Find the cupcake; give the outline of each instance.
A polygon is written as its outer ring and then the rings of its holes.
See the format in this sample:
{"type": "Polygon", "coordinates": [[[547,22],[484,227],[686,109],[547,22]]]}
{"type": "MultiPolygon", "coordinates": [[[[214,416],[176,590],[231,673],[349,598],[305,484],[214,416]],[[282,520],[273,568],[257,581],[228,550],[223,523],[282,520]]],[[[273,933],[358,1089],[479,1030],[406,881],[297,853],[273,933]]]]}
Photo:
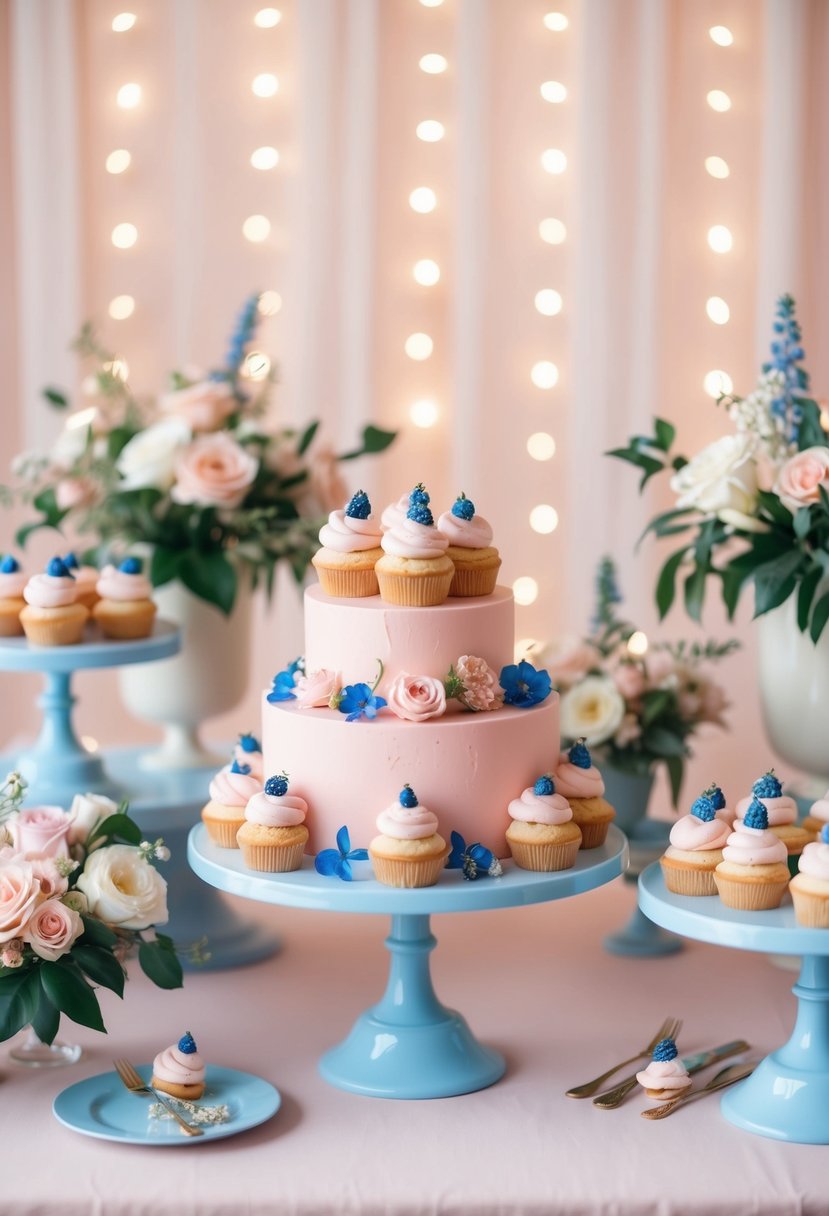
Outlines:
{"type": "Polygon", "coordinates": [[[24,631],[20,619],[20,615],[26,603],[23,594],[28,579],[15,558],[10,555],[5,555],[0,563],[0,637],[21,636],[24,631]]]}
{"type": "Polygon", "coordinates": [[[494,590],[501,561],[498,550],[491,545],[493,534],[490,524],[482,517],[475,513],[474,503],[461,493],[449,511],[441,515],[438,520],[438,530],[450,540],[447,555],[453,562],[455,571],[448,595],[460,597],[490,595],[494,590]]]}
{"type": "Polygon", "coordinates": [[[150,1084],[152,1088],[179,1099],[193,1101],[201,1098],[205,1090],[205,1065],[191,1034],[188,1030],[176,1045],[169,1046],[155,1056],[150,1084]]]}
{"type": "Polygon", "coordinates": [[[566,753],[562,751],[554,778],[556,790],[570,803],[575,823],[581,828],[582,838],[581,849],[597,848],[605,842],[609,825],[615,815],[615,809],[603,798],[605,787],[600,772],[592,763],[590,753],[583,739],[578,739],[566,753]]]}
{"type": "Polygon", "coordinates": [[[99,598],[97,590],[97,584],[100,574],[97,568],[91,565],[80,565],[74,552],[68,552],[62,560],[76,581],[78,602],[90,609],[96,604],[99,598]]]}
{"type": "Polygon", "coordinates": [[[253,795],[247,803],[244,822],[237,832],[237,843],[241,851],[245,865],[252,870],[274,873],[293,871],[300,867],[309,835],[304,823],[308,808],[307,803],[303,798],[288,794],[288,774],[282,773],[267,780],[264,790],[253,795]]]}
{"type": "Polygon", "coordinates": [[[376,571],[381,597],[388,602],[404,606],[431,606],[443,603],[447,597],[454,573],[454,564],[446,553],[449,541],[435,526],[429,503],[429,495],[420,482],[411,492],[406,517],[383,534],[381,543],[383,554],[377,563],[376,571]]]}
{"type": "Polygon", "coordinates": [[[655,1047],[651,1061],[644,1070],[637,1072],[636,1079],[644,1089],[647,1096],[656,1100],[663,1101],[678,1097],[691,1086],[692,1081],[682,1060],[678,1058],[678,1052],[674,1039],[667,1038],[660,1041],[655,1047]]]}
{"type": "Polygon", "coordinates": [[[221,848],[238,848],[236,834],[245,822],[245,810],[250,799],[261,790],[261,782],[254,777],[248,765],[241,765],[234,759],[229,768],[222,769],[212,778],[209,788],[210,799],[200,813],[211,838],[221,848]]]}
{"type": "Polygon", "coordinates": [[[409,507],[409,494],[405,492],[396,503],[392,503],[385,507],[381,515],[381,528],[383,532],[390,530],[391,528],[400,524],[405,520],[409,507]]]}
{"type": "Polygon", "coordinates": [[[414,792],[408,784],[403,787],[398,799],[379,815],[376,822],[380,834],[371,841],[368,850],[376,879],[386,885],[401,888],[416,888],[434,885],[445,866],[449,851],[443,838],[437,833],[438,823],[437,817],[425,807],[420,805],[414,792]]]}
{"type": "Polygon", "coordinates": [[[718,818],[713,799],[707,791],[693,802],[689,814],[677,820],[671,829],[669,846],[660,861],[666,887],[674,893],[690,896],[717,895],[713,872],[723,859],[722,850],[728,839],[731,829],[727,823],[718,818]]]}
{"type": "Polygon", "coordinates": [[[100,598],[93,608],[93,616],[106,637],[127,640],[144,638],[150,635],[157,607],[152,600],[152,585],[142,572],[143,566],[141,559],[130,556],[121,562],[117,569],[111,565],[105,567],[97,581],[97,592],[100,598]]]}
{"type": "Polygon", "coordinates": [[[810,808],[809,814],[802,822],[803,829],[809,833],[812,839],[818,838],[824,826],[829,822],[829,790],[823,798],[816,800],[810,808]]]}
{"type": "Polygon", "coordinates": [[[509,802],[508,810],[511,820],[506,832],[506,839],[516,866],[526,870],[548,872],[569,869],[575,864],[582,838],[582,832],[573,820],[573,813],[568,802],[556,789],[551,774],[538,777],[533,787],[526,788],[518,799],[509,802]]]}
{"type": "Polygon", "coordinates": [[[312,558],[312,562],[318,573],[323,591],[332,597],[361,598],[376,595],[378,588],[375,566],[382,554],[380,525],[371,512],[369,497],[360,489],[342,510],[332,511],[318,535],[322,546],[312,558]]]}
{"type": "Polygon", "coordinates": [[[774,774],[772,769],[753,783],[752,795],[737,802],[735,828],[755,797],[765,807],[768,814],[769,829],[786,845],[789,862],[790,875],[797,872],[797,859],[803,848],[812,838],[811,833],[797,824],[798,809],[794,799],[783,794],[780,781],[774,774]]]}
{"type": "Polygon", "coordinates": [[[723,850],[723,861],[715,868],[714,879],[722,903],[739,910],[752,911],[779,907],[789,882],[786,845],[768,826],[768,814],[765,807],[756,797],[735,826],[723,850]]]}
{"type": "Polygon", "coordinates": [[[23,593],[26,603],[20,614],[20,621],[28,639],[33,645],[56,646],[79,643],[89,614],[87,608],[77,602],[75,581],[60,558],[56,557],[50,560],[44,573],[33,576],[26,584],[23,593]]]}
{"type": "Polygon", "coordinates": [[[791,880],[790,889],[798,923],[807,927],[829,929],[829,823],[824,823],[817,840],[806,845],[800,858],[798,874],[791,880]]]}
{"type": "Polygon", "coordinates": [[[253,733],[244,733],[239,735],[238,743],[235,745],[233,758],[239,766],[247,766],[251,775],[260,783],[264,783],[264,775],[263,756],[260,742],[253,733]]]}

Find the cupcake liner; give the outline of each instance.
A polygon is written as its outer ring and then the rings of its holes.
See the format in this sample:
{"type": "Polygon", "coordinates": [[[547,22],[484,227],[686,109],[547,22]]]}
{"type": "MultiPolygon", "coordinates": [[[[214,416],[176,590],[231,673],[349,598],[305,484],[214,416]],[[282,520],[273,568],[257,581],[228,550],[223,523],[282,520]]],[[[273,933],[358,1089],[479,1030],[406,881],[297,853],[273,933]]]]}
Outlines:
{"type": "Polygon", "coordinates": [[[810,833],[812,840],[817,839],[825,822],[813,816],[807,816],[801,823],[801,827],[806,831],[810,833]]]}
{"type": "Polygon", "coordinates": [[[413,574],[391,573],[378,569],[376,573],[381,598],[389,603],[410,607],[435,606],[443,603],[447,598],[455,569],[442,573],[413,574]]]}
{"type": "Polygon", "coordinates": [[[665,884],[669,891],[678,894],[688,896],[715,896],[717,892],[713,869],[695,869],[685,866],[681,867],[672,865],[663,858],[661,862],[661,866],[665,884]]]}
{"type": "Polygon", "coordinates": [[[449,590],[449,597],[473,597],[490,595],[494,591],[501,562],[499,560],[493,567],[480,569],[472,567],[467,569],[460,568],[456,566],[449,590]]]}
{"type": "Polygon", "coordinates": [[[715,873],[715,882],[720,899],[726,906],[739,910],[750,911],[769,910],[779,906],[789,882],[778,881],[760,882],[748,881],[744,882],[715,873]]]}
{"type": "Polygon", "coordinates": [[[543,842],[532,843],[513,841],[507,838],[514,862],[519,868],[539,872],[552,872],[571,868],[575,863],[580,848],[578,839],[562,843],[543,842]]]}
{"type": "Polygon", "coordinates": [[[0,611],[0,637],[7,637],[22,636],[24,632],[23,626],[20,620],[20,608],[5,608],[0,611]]]}
{"type": "Polygon", "coordinates": [[[369,850],[375,878],[384,885],[400,888],[420,888],[434,885],[445,866],[450,850],[448,849],[436,856],[407,858],[401,857],[396,858],[380,857],[369,850]]]}
{"type": "Polygon", "coordinates": [[[583,822],[576,820],[582,832],[582,842],[580,848],[585,849],[594,849],[605,843],[611,819],[603,821],[583,822]]]}
{"type": "Polygon", "coordinates": [[[825,929],[829,928],[829,897],[819,895],[812,892],[798,890],[796,883],[790,889],[798,924],[807,927],[825,929]]]}
{"type": "Polygon", "coordinates": [[[378,595],[378,579],[373,566],[365,569],[329,567],[320,565],[316,567],[322,589],[328,595],[334,598],[363,598],[378,595]]]}
{"type": "Polygon", "coordinates": [[[151,601],[137,601],[134,610],[113,612],[108,611],[106,607],[102,607],[104,601],[99,601],[93,613],[93,617],[106,637],[119,640],[134,640],[146,637],[151,633],[156,613],[156,606],[151,601]]]}
{"type": "Polygon", "coordinates": [[[243,842],[238,842],[245,865],[252,870],[273,873],[284,873],[299,869],[304,855],[305,841],[301,840],[288,845],[272,844],[250,844],[243,842]]]}
{"type": "Polygon", "coordinates": [[[244,822],[244,808],[240,808],[240,819],[216,819],[202,814],[202,819],[206,827],[211,840],[220,847],[235,849],[239,847],[236,838],[236,834],[244,822]]]}
{"type": "Polygon", "coordinates": [[[80,641],[89,614],[87,610],[79,605],[74,605],[71,613],[59,609],[55,610],[61,615],[47,617],[39,615],[33,618],[29,617],[24,608],[20,618],[23,629],[30,644],[41,646],[58,646],[75,644],[80,641]]]}

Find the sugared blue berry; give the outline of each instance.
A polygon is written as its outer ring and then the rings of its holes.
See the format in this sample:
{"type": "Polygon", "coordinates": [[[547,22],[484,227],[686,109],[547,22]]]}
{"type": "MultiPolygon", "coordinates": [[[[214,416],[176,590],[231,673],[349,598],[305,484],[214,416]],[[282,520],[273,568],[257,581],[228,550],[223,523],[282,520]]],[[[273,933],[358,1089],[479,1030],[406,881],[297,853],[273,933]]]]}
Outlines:
{"type": "Polygon", "coordinates": [[[430,509],[427,505],[420,503],[415,503],[410,506],[407,512],[407,518],[422,525],[431,526],[435,523],[430,509]]]}
{"type": "Polygon", "coordinates": [[[64,562],[60,557],[53,557],[49,562],[46,568],[46,572],[49,576],[57,578],[71,576],[69,571],[64,562]]]}
{"type": "Polygon", "coordinates": [[[711,784],[704,792],[707,797],[713,802],[715,812],[725,808],[726,804],[724,795],[720,787],[716,784],[711,784]]]}
{"type": "Polygon", "coordinates": [[[261,752],[261,746],[257,738],[251,733],[244,733],[239,736],[239,745],[245,753],[254,753],[261,752]]]}
{"type": "Polygon", "coordinates": [[[712,821],[715,818],[716,812],[712,799],[704,793],[693,802],[690,813],[695,817],[704,822],[712,821]]]}
{"type": "Polygon", "coordinates": [[[188,1030],[180,1039],[178,1043],[178,1049],[184,1054],[195,1054],[197,1051],[197,1045],[191,1033],[188,1030]]]}
{"type": "Polygon", "coordinates": [[[764,805],[759,801],[757,797],[754,797],[743,818],[744,825],[749,828],[759,829],[764,830],[768,828],[768,814],[764,805]]]}
{"type": "Polygon", "coordinates": [[[569,761],[575,766],[582,769],[590,769],[592,763],[590,753],[583,739],[579,739],[570,747],[568,755],[569,761]]]}
{"type": "Polygon", "coordinates": [[[349,517],[363,520],[368,519],[371,513],[371,504],[367,494],[363,490],[358,490],[351,498],[345,509],[345,514],[349,517]]]}
{"type": "Polygon", "coordinates": [[[769,771],[753,783],[752,790],[753,794],[759,798],[776,798],[782,796],[782,786],[779,780],[774,774],[773,769],[769,771]]]}
{"type": "Polygon", "coordinates": [[[416,484],[409,496],[409,505],[414,505],[419,504],[424,505],[428,505],[430,501],[430,496],[422,482],[416,484]]]}
{"type": "Polygon", "coordinates": [[[68,552],[62,559],[67,568],[71,571],[77,570],[79,567],[79,563],[77,557],[74,552],[68,552]]]}
{"type": "Polygon", "coordinates": [[[408,809],[412,809],[418,806],[418,800],[415,793],[407,783],[400,792],[399,799],[400,805],[408,809]]]}
{"type": "Polygon", "coordinates": [[[457,518],[468,521],[473,518],[475,511],[475,507],[473,502],[467,498],[465,494],[461,493],[454,503],[451,509],[451,514],[457,518]]]}
{"type": "Polygon", "coordinates": [[[538,796],[548,796],[555,793],[555,786],[551,774],[544,774],[538,778],[535,782],[533,789],[534,794],[538,796]]]}
{"type": "Polygon", "coordinates": [[[12,555],[5,555],[0,563],[0,572],[5,574],[18,572],[20,568],[19,564],[12,555]]]}
{"type": "Polygon", "coordinates": [[[670,1038],[665,1038],[658,1043],[655,1048],[653,1054],[653,1060],[657,1062],[669,1062],[677,1057],[678,1053],[675,1041],[670,1038]]]}
{"type": "Polygon", "coordinates": [[[143,566],[142,560],[137,557],[131,556],[126,558],[120,563],[119,570],[124,573],[133,575],[141,573],[143,566]]]}
{"type": "Polygon", "coordinates": [[[251,771],[250,765],[245,764],[241,764],[234,758],[231,764],[230,771],[231,773],[245,775],[249,775],[251,771]]]}
{"type": "Polygon", "coordinates": [[[265,793],[271,796],[281,797],[287,793],[289,785],[287,773],[283,773],[269,778],[265,785],[265,793]]]}

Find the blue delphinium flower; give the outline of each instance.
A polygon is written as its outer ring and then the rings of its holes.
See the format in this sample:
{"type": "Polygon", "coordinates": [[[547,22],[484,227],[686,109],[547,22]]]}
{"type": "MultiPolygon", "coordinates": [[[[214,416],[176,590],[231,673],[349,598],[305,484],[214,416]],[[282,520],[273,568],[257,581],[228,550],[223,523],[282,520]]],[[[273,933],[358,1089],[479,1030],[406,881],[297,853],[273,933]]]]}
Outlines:
{"type": "Polygon", "coordinates": [[[467,521],[471,520],[475,513],[475,506],[473,502],[467,498],[465,494],[461,492],[451,508],[451,514],[457,518],[467,521]]]}
{"type": "Polygon", "coordinates": [[[245,348],[255,335],[258,319],[258,309],[259,297],[258,293],[247,298],[238,315],[234,329],[229,340],[225,358],[225,371],[213,374],[212,378],[229,378],[234,379],[245,355],[245,348]]]}
{"type": "Polygon", "coordinates": [[[251,766],[246,764],[241,764],[234,758],[231,764],[229,771],[234,774],[249,775],[251,772],[251,766]]]}
{"type": "Polygon", "coordinates": [[[364,520],[368,519],[371,514],[371,504],[368,496],[363,490],[359,490],[352,496],[345,509],[345,515],[349,517],[364,520]]]}
{"type": "Polygon", "coordinates": [[[0,563],[0,572],[5,574],[18,572],[20,568],[19,564],[15,558],[11,555],[5,555],[0,563]]]}
{"type": "Polygon", "coordinates": [[[47,563],[46,572],[49,576],[58,578],[63,577],[74,577],[63,561],[60,557],[54,557],[47,563]]]}
{"type": "Polygon", "coordinates": [[[451,850],[446,869],[462,869],[464,880],[473,881],[485,876],[500,877],[503,873],[500,861],[495,857],[491,850],[479,843],[475,843],[468,846],[459,832],[451,831],[451,850]]]}
{"type": "Polygon", "coordinates": [[[274,675],[272,689],[266,698],[268,702],[275,703],[295,699],[295,675],[304,673],[304,658],[300,656],[292,662],[283,670],[274,675]]]}
{"type": "Polygon", "coordinates": [[[589,770],[592,765],[591,755],[583,737],[577,740],[570,748],[568,752],[568,760],[576,767],[585,770],[589,770]]]}
{"type": "Polygon", "coordinates": [[[763,830],[768,829],[768,814],[764,805],[759,800],[755,796],[743,817],[743,823],[745,827],[763,830]]]}
{"type": "Polygon", "coordinates": [[[710,822],[715,818],[716,812],[712,799],[707,794],[703,794],[694,801],[691,807],[690,812],[693,816],[704,822],[710,822]]]}
{"type": "Polygon", "coordinates": [[[802,411],[796,399],[809,390],[809,378],[807,373],[799,364],[805,353],[801,343],[801,330],[795,315],[795,300],[787,294],[780,297],[777,302],[773,327],[775,337],[771,344],[771,359],[761,366],[764,373],[775,371],[781,373],[784,381],[782,393],[771,402],[771,412],[785,423],[786,437],[792,443],[797,442],[802,415],[802,411]]]}
{"type": "Polygon", "coordinates": [[[545,700],[551,690],[552,685],[549,673],[542,669],[538,670],[524,659],[520,663],[505,666],[501,671],[499,679],[501,686],[504,690],[504,703],[521,708],[531,707],[545,700]]]}
{"type": "Polygon", "coordinates": [[[349,862],[368,859],[368,851],[364,848],[351,849],[350,836],[347,828],[344,824],[337,833],[337,849],[326,849],[317,854],[315,858],[315,868],[318,873],[324,876],[335,876],[345,881],[353,881],[353,872],[349,862]]]}
{"type": "Polygon", "coordinates": [[[773,769],[769,771],[753,783],[752,792],[757,798],[776,798],[782,796],[782,786],[779,780],[775,775],[773,769]]]}
{"type": "Polygon", "coordinates": [[[141,559],[135,556],[131,556],[123,559],[118,568],[122,572],[129,574],[140,574],[143,568],[143,564],[141,559]]]}
{"type": "Polygon", "coordinates": [[[377,714],[387,703],[384,698],[375,694],[374,689],[364,682],[345,686],[338,707],[340,712],[345,713],[347,722],[358,720],[363,717],[369,720],[376,718],[377,714]]]}
{"type": "Polygon", "coordinates": [[[677,1057],[678,1053],[675,1041],[670,1038],[665,1038],[658,1042],[653,1052],[653,1060],[657,1062],[669,1062],[677,1057]]]}

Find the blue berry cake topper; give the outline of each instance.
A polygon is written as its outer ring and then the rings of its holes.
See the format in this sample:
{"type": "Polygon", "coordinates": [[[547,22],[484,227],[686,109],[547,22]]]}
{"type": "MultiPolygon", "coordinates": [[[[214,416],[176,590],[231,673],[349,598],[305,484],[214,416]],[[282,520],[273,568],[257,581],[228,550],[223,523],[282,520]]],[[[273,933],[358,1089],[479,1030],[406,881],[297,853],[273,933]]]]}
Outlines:
{"type": "Polygon", "coordinates": [[[352,496],[345,509],[345,515],[350,518],[365,520],[371,515],[371,504],[367,494],[363,490],[359,490],[352,496]]]}
{"type": "Polygon", "coordinates": [[[716,812],[725,808],[726,804],[725,798],[721,789],[716,783],[712,783],[704,792],[704,796],[708,798],[712,803],[716,812]]]}
{"type": "Polygon", "coordinates": [[[581,769],[590,769],[592,765],[591,755],[586,745],[584,738],[579,738],[570,748],[568,754],[569,761],[575,766],[581,769]]]}
{"type": "Polygon", "coordinates": [[[475,506],[473,502],[466,497],[465,493],[461,492],[451,508],[451,514],[457,518],[467,521],[471,520],[475,513],[475,506]]]}
{"type": "Polygon", "coordinates": [[[399,795],[399,802],[402,807],[409,809],[414,809],[419,805],[416,795],[409,784],[405,784],[399,795]]]}
{"type": "Polygon", "coordinates": [[[197,1053],[197,1045],[189,1029],[180,1039],[178,1043],[178,1049],[184,1054],[190,1055],[197,1053]]]}
{"type": "Polygon", "coordinates": [[[664,1038],[656,1046],[653,1053],[653,1060],[657,1062],[669,1062],[677,1057],[678,1053],[675,1041],[670,1038],[664,1038]]]}
{"type": "Polygon", "coordinates": [[[431,526],[435,523],[432,513],[429,507],[430,497],[422,483],[418,483],[411,492],[409,496],[409,507],[407,513],[407,518],[425,526],[431,526]]]}
{"type": "Polygon", "coordinates": [[[409,495],[409,505],[428,505],[430,502],[430,496],[422,482],[418,482],[409,495]]]}
{"type": "Polygon", "coordinates": [[[534,783],[533,791],[536,796],[549,796],[555,793],[555,785],[551,774],[547,773],[539,777],[534,783]]]}
{"type": "Polygon", "coordinates": [[[79,563],[76,554],[72,551],[71,551],[64,555],[62,559],[67,568],[71,571],[79,569],[79,563]]]}
{"type": "Polygon", "coordinates": [[[712,798],[704,793],[693,802],[690,813],[695,817],[704,822],[710,822],[716,817],[716,810],[712,798]]]}
{"type": "Polygon", "coordinates": [[[49,576],[57,578],[64,577],[73,577],[63,560],[59,557],[54,557],[47,563],[46,572],[49,576]]]}
{"type": "Polygon", "coordinates": [[[131,556],[124,559],[119,566],[120,571],[127,574],[141,574],[143,567],[142,559],[134,556],[131,556]]]}
{"type": "Polygon", "coordinates": [[[251,766],[246,764],[239,764],[237,760],[234,758],[231,764],[229,771],[234,774],[249,775],[251,771],[251,766]]]}
{"type": "Polygon", "coordinates": [[[5,574],[18,572],[20,568],[19,564],[15,558],[11,555],[5,555],[0,563],[0,572],[5,574]]]}
{"type": "Polygon", "coordinates": [[[768,814],[766,809],[756,796],[752,800],[752,801],[744,816],[743,821],[745,827],[755,829],[764,830],[768,828],[768,814]]]}
{"type": "Polygon", "coordinates": [[[776,798],[782,796],[782,787],[781,783],[774,773],[774,769],[771,769],[753,783],[752,790],[753,794],[758,798],[776,798]]]}
{"type": "Polygon", "coordinates": [[[266,781],[264,790],[267,795],[277,797],[282,797],[287,793],[289,786],[288,774],[284,771],[280,774],[272,776],[266,781]]]}
{"type": "Polygon", "coordinates": [[[261,752],[261,744],[255,735],[251,733],[242,733],[239,737],[239,745],[244,753],[257,753],[261,752]]]}

